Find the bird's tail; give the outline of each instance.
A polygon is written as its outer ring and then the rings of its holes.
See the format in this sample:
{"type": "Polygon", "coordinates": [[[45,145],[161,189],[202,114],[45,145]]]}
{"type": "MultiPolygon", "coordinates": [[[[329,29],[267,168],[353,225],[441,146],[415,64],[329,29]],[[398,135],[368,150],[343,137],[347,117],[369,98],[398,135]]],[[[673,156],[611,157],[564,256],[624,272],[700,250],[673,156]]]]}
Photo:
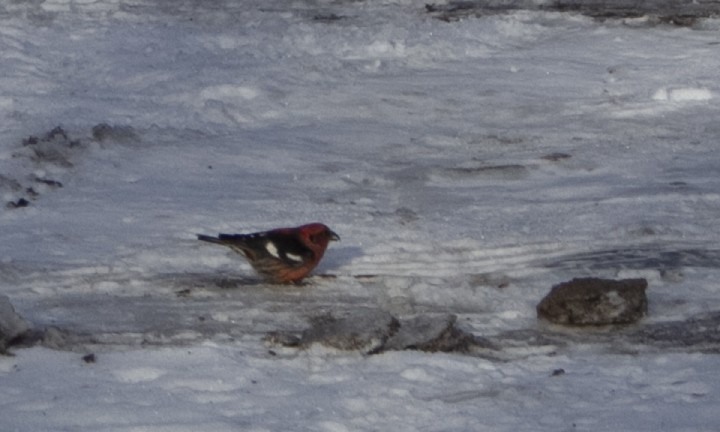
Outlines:
{"type": "Polygon", "coordinates": [[[220,244],[224,244],[224,243],[221,239],[217,237],[200,234],[197,235],[198,240],[199,240],[211,243],[220,244]]]}

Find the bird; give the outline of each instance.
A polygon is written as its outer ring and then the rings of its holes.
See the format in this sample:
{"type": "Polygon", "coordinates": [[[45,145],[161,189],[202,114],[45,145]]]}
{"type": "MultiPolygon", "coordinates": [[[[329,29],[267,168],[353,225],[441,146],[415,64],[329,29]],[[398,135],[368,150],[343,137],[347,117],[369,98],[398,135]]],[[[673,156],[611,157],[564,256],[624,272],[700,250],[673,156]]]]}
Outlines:
{"type": "Polygon", "coordinates": [[[340,241],[340,236],[322,223],[311,223],[300,226],[287,228],[279,228],[266,231],[244,234],[220,234],[216,237],[201,234],[197,235],[198,240],[226,246],[243,255],[258,274],[269,282],[281,284],[300,283],[318,264],[323,257],[330,241],[340,241]]]}

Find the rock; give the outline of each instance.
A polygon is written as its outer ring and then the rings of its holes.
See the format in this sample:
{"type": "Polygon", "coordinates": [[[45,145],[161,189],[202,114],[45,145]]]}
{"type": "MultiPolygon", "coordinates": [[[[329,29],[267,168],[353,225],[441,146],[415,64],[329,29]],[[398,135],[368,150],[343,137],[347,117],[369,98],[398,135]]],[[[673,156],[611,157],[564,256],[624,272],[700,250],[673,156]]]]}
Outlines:
{"type": "Polygon", "coordinates": [[[627,279],[618,281],[594,278],[578,278],[571,281],[562,283],[553,287],[551,291],[537,306],[538,317],[553,323],[567,325],[602,325],[635,323],[647,313],[647,298],[645,292],[648,282],[644,279],[627,279]]]}
{"type": "Polygon", "coordinates": [[[28,331],[30,327],[28,323],[17,313],[7,297],[5,296],[0,296],[0,353],[5,353],[8,346],[28,331]]]}
{"type": "Polygon", "coordinates": [[[303,332],[298,345],[303,349],[317,343],[325,346],[342,350],[354,350],[369,353],[378,352],[392,334],[396,333],[399,323],[391,314],[378,310],[370,309],[352,313],[346,317],[338,318],[330,316],[324,316],[314,319],[311,327],[303,332]]]}
{"type": "Polygon", "coordinates": [[[26,199],[22,197],[15,201],[11,201],[6,204],[6,208],[11,209],[23,208],[29,206],[30,202],[26,199]]]}
{"type": "Polygon", "coordinates": [[[457,351],[466,352],[474,341],[474,336],[457,328],[455,315],[448,314],[437,317],[426,315],[420,315],[410,318],[401,320],[398,331],[392,336],[383,347],[383,351],[392,350],[406,350],[410,349],[431,352],[453,352],[457,351]]]}
{"type": "Polygon", "coordinates": [[[365,354],[375,354],[392,350],[417,350],[429,352],[469,352],[472,347],[482,345],[476,337],[456,327],[456,317],[450,314],[432,315],[420,315],[399,320],[387,312],[373,309],[365,309],[340,318],[325,315],[313,319],[310,328],[304,331],[300,337],[280,332],[270,332],[265,337],[265,341],[270,344],[303,349],[316,344],[347,351],[359,351],[365,354]]]}

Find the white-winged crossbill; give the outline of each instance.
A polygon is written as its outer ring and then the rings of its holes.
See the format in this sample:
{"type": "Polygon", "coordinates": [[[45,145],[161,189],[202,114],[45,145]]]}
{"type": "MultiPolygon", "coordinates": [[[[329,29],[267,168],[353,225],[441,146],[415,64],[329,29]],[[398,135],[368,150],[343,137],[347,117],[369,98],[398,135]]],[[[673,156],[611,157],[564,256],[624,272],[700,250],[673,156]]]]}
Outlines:
{"type": "Polygon", "coordinates": [[[204,235],[197,235],[199,240],[227,246],[245,257],[257,273],[270,282],[275,283],[298,283],[310,273],[320,262],[330,241],[340,240],[339,236],[325,225],[320,223],[313,223],[291,228],[280,228],[267,231],[247,234],[220,234],[216,237],[204,235]]]}

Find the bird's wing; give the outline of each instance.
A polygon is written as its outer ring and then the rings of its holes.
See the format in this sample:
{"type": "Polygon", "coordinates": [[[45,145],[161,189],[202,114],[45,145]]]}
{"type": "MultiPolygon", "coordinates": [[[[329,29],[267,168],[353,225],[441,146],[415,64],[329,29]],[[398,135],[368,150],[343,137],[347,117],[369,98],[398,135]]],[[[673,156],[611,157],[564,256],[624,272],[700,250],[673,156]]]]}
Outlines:
{"type": "Polygon", "coordinates": [[[220,234],[219,237],[220,242],[246,255],[250,261],[269,260],[275,260],[280,261],[286,265],[292,267],[301,267],[315,256],[313,251],[302,243],[300,239],[294,236],[283,233],[266,232],[268,233],[248,234],[220,234]]]}

